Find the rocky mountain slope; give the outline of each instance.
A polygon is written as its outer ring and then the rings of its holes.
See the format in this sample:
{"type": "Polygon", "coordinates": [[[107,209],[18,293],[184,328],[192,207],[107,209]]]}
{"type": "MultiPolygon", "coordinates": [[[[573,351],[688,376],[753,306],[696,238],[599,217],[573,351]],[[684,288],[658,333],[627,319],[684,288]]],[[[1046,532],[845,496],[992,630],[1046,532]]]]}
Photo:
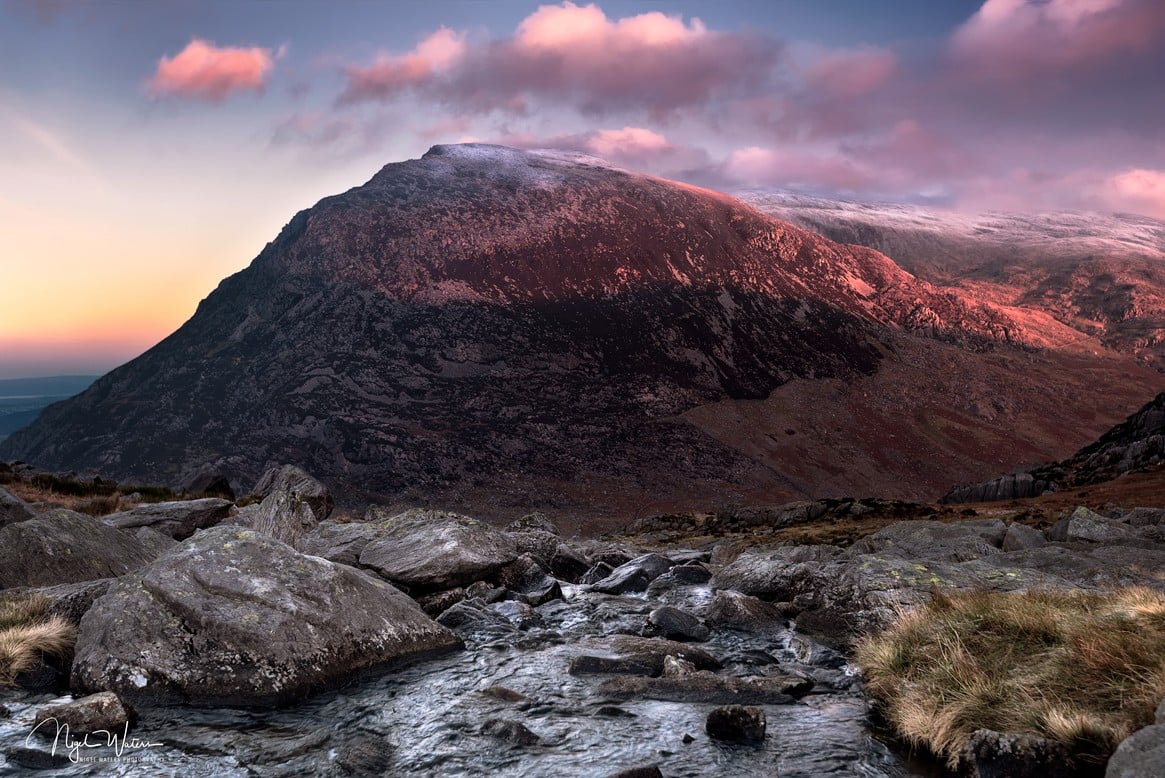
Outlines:
{"type": "Polygon", "coordinates": [[[911,205],[836,201],[776,191],[753,190],[739,193],[741,199],[764,212],[821,233],[836,241],[867,246],[886,253],[910,272],[935,283],[952,285],[980,299],[1041,311],[1112,348],[1130,354],[1159,369],[1165,369],[1165,222],[1137,215],[1062,212],[1033,214],[989,213],[970,215],[911,205]]]}
{"type": "Polygon", "coordinates": [[[298,214],[247,269],[223,281],[185,325],[143,356],[105,376],[81,396],[48,408],[34,424],[0,444],[0,455],[61,469],[95,469],[119,478],[180,481],[211,468],[246,487],[271,463],[295,462],[320,475],[348,502],[376,494],[394,500],[464,506],[491,515],[534,506],[600,516],[667,507],[841,493],[931,498],[955,482],[981,478],[1008,466],[1062,456],[1116,421],[1148,393],[1154,377],[1049,316],[986,302],[920,280],[874,250],[843,245],[769,217],[724,195],[628,172],[580,155],[469,145],[435,147],[421,159],[386,166],[371,181],[298,214]]]}
{"type": "Polygon", "coordinates": [[[944,496],[943,501],[948,503],[981,502],[1027,498],[1065,489],[1107,482],[1126,475],[1153,474],[1160,482],[1165,461],[1165,393],[1161,393],[1126,419],[1068,458],[1021,472],[1006,475],[981,483],[957,486],[944,496]]]}

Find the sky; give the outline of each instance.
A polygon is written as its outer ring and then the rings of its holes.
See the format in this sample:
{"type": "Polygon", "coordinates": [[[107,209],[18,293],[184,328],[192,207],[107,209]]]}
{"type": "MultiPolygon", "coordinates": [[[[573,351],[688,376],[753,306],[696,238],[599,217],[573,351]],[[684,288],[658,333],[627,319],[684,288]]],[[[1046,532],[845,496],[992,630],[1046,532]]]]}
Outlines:
{"type": "Polygon", "coordinates": [[[104,371],[140,353],[181,325],[222,278],[246,267],[296,211],[367,180],[385,163],[418,157],[434,144],[475,141],[587,151],[629,168],[719,189],[770,187],[829,196],[922,203],[959,210],[1092,210],[1133,212],[1165,219],[1165,3],[1153,0],[782,0],[698,2],[658,0],[545,4],[504,0],[278,0],[0,0],[0,378],[104,371]]]}

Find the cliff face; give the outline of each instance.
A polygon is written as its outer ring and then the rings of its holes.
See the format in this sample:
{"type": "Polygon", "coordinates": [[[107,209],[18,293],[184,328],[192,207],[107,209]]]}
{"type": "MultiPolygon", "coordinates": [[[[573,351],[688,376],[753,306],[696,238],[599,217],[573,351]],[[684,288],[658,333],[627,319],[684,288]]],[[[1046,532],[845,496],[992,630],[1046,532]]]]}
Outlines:
{"type": "MultiPolygon", "coordinates": [[[[780,463],[758,456],[682,413],[690,410],[763,399],[793,379],[853,381],[901,362],[906,349],[949,349],[974,361],[994,353],[1023,354],[1060,336],[1058,330],[920,281],[874,250],[838,244],[769,217],[720,194],[623,171],[589,157],[471,145],[434,148],[420,160],[388,165],[368,182],[297,215],[247,269],[223,281],[184,326],[141,357],[102,378],[80,397],[49,407],[37,422],[0,444],[0,455],[61,469],[95,468],[120,479],[175,480],[209,465],[247,486],[272,462],[295,462],[332,484],[349,502],[373,494],[501,508],[503,503],[608,510],[653,497],[676,502],[809,493],[815,486],[783,478],[780,463]]],[[[869,452],[857,450],[839,455],[838,467],[869,452]]]]}

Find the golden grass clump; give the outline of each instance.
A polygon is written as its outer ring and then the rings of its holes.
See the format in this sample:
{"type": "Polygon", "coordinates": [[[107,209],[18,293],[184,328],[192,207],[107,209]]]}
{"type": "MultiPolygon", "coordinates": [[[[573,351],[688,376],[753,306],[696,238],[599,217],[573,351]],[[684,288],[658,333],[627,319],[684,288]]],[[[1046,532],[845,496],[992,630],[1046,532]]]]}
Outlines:
{"type": "Polygon", "coordinates": [[[35,668],[43,656],[63,658],[70,656],[75,642],[75,627],[60,616],[48,616],[49,600],[42,595],[34,595],[30,597],[0,601],[0,686],[11,686],[20,673],[35,668]]]}
{"type": "Polygon", "coordinates": [[[1165,594],[1138,586],[1109,594],[1055,592],[938,594],[927,605],[902,615],[887,631],[860,642],[856,655],[871,695],[878,700],[885,718],[904,740],[946,759],[956,769],[960,751],[977,728],[1031,734],[1062,742],[1078,753],[1103,761],[1130,732],[1152,723],[1156,706],[1165,695],[1165,594]]]}

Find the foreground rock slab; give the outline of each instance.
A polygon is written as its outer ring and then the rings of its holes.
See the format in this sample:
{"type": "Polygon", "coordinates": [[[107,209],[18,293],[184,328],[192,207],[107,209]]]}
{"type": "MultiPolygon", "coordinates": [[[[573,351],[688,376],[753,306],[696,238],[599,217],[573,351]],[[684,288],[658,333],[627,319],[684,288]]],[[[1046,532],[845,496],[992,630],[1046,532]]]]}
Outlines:
{"type": "Polygon", "coordinates": [[[361,670],[432,652],[460,647],[461,639],[426,616],[412,600],[385,582],[352,568],[298,553],[278,541],[238,527],[220,526],[199,533],[142,571],[118,580],[81,620],[72,675],[73,688],[83,692],[111,690],[134,704],[275,705],[293,701],[361,670]]]}

